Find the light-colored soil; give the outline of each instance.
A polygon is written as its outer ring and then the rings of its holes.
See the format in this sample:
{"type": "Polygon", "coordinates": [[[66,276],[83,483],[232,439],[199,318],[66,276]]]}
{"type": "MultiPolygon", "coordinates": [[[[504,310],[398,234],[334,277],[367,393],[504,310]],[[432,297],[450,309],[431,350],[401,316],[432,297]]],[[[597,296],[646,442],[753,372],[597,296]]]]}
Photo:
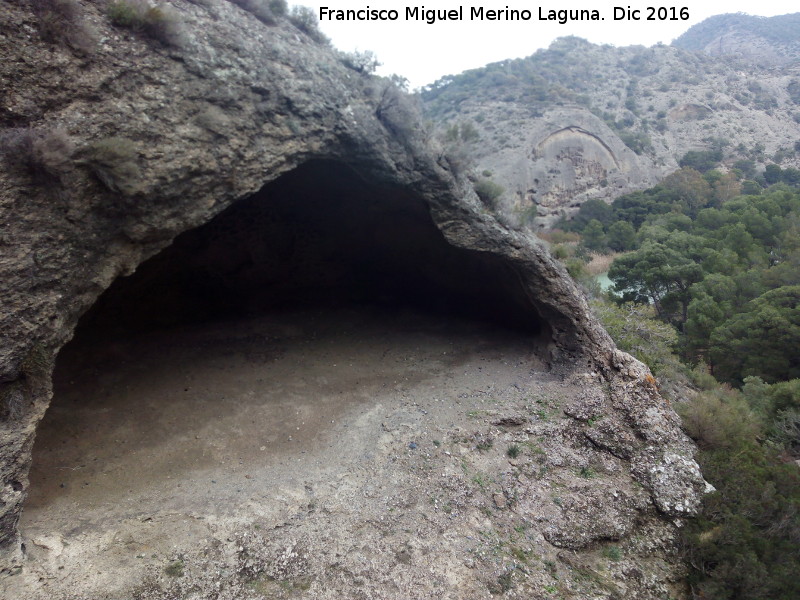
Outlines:
{"type": "MultiPolygon", "coordinates": [[[[72,344],[59,359],[55,398],[37,435],[29,498],[20,524],[29,558],[23,571],[2,583],[6,597],[21,600],[83,598],[483,598],[502,591],[510,597],[553,597],[546,590],[614,595],[623,565],[602,557],[600,541],[585,568],[603,575],[586,583],[569,583],[574,566],[563,561],[547,536],[559,539],[590,487],[610,497],[631,486],[627,470],[617,459],[569,442],[571,424],[560,408],[594,383],[591,373],[549,372],[539,358],[543,351],[530,337],[491,326],[416,314],[350,309],[324,312],[300,311],[250,320],[189,327],[115,342],[72,344]],[[520,456],[507,455],[513,445],[520,456]]],[[[662,571],[658,535],[620,547],[662,571]]]]}
{"type": "Polygon", "coordinates": [[[586,267],[587,273],[593,276],[596,276],[602,273],[607,273],[613,261],[623,255],[623,253],[612,252],[608,254],[591,254],[591,258],[586,267]]]}

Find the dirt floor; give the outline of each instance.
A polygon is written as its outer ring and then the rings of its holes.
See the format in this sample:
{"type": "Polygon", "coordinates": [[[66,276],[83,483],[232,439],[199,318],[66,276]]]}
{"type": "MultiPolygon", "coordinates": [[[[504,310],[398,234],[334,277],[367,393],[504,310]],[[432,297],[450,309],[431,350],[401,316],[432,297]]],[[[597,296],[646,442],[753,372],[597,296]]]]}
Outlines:
{"type": "MultiPolygon", "coordinates": [[[[117,341],[73,342],[58,359],[55,398],[37,434],[29,497],[20,526],[29,558],[23,571],[4,582],[6,597],[21,600],[75,598],[483,598],[502,592],[514,597],[582,597],[581,584],[570,583],[565,564],[545,535],[548,524],[567,519],[570,494],[579,500],[590,476],[602,472],[615,493],[629,485],[627,470],[612,457],[591,455],[564,446],[564,432],[570,421],[559,408],[587,386],[593,374],[575,371],[550,372],[539,357],[545,352],[532,338],[485,324],[418,314],[355,309],[299,311],[249,320],[199,325],[117,341]]],[[[590,583],[598,598],[620,593],[614,565],[598,545],[595,555],[607,586],[590,583]]]]}

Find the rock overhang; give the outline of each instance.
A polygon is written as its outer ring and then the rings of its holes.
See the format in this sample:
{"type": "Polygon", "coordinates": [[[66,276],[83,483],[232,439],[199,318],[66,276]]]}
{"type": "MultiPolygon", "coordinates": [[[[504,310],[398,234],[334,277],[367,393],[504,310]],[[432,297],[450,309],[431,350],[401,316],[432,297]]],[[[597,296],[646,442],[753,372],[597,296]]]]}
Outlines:
{"type": "MultiPolygon", "coordinates": [[[[658,443],[692,451],[655,391],[645,384],[646,368],[618,352],[561,266],[529,235],[504,228],[482,207],[467,180],[427,138],[410,100],[384,80],[358,73],[347,67],[329,49],[320,47],[289,26],[266,27],[228,3],[213,4],[214,19],[200,5],[177,3],[189,35],[184,49],[164,48],[109,27],[98,5],[87,4],[87,16],[103,33],[94,55],[77,58],[69,50],[43,43],[35,37],[35,18],[26,6],[2,2],[9,17],[2,53],[2,77],[13,81],[2,122],[7,129],[29,127],[41,132],[64,130],[77,149],[59,175],[56,187],[43,188],[26,173],[9,169],[0,174],[2,225],[4,300],[0,323],[0,383],[4,400],[13,399],[16,409],[0,425],[1,492],[0,543],[13,554],[19,543],[16,525],[27,487],[27,473],[36,425],[46,410],[51,394],[50,376],[57,351],[71,336],[78,320],[118,276],[131,273],[183,233],[199,227],[230,208],[299,175],[301,191],[309,169],[340,169],[362,190],[390,190],[391,205],[402,207],[413,226],[425,229],[424,238],[446,253],[461,252],[472,277],[489,278],[491,293],[476,303],[485,306],[500,297],[520,319],[530,316],[532,330],[547,331],[555,359],[581,361],[616,381],[622,411],[632,415],[633,428],[651,428],[624,402],[657,405],[665,431],[658,443]],[[116,176],[134,178],[130,186],[110,186],[98,170],[97,143],[112,139],[129,167],[116,176]]],[[[444,263],[424,263],[452,300],[469,291],[444,263]]],[[[414,264],[387,245],[385,259],[400,265],[414,264]]],[[[629,450],[659,462],[659,453],[651,446],[629,450]]]]}

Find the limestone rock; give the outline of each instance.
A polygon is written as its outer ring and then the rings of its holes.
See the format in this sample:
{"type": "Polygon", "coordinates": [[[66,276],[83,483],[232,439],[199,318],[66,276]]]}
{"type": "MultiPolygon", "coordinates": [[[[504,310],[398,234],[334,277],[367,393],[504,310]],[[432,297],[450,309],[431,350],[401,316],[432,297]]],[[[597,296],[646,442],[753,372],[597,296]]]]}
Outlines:
{"type": "MultiPolygon", "coordinates": [[[[531,235],[509,230],[487,214],[465,176],[455,172],[440,148],[430,142],[410,100],[383,80],[352,71],[330,49],[315,42],[286,19],[269,26],[229,1],[173,2],[184,35],[180,46],[169,46],[109,24],[102,2],[82,2],[84,16],[98,34],[98,44],[89,55],[40,39],[36,17],[26,2],[0,0],[0,92],[3,98],[0,122],[4,144],[36,132],[64,131],[76,148],[73,159],[59,162],[59,171],[0,168],[0,397],[3,402],[0,425],[0,569],[7,573],[20,566],[19,514],[25,500],[34,434],[50,400],[54,357],[72,335],[79,319],[117,278],[134,273],[142,262],[166,248],[190,261],[215,244],[215,227],[241,227],[242,236],[192,275],[220,276],[227,260],[240,269],[242,289],[271,277],[270,294],[289,281],[294,293],[309,281],[343,285],[354,272],[338,266],[335,252],[319,264],[296,259],[302,275],[294,278],[259,256],[298,256],[292,248],[324,249],[314,230],[292,221],[309,197],[331,186],[359,212],[338,215],[336,224],[368,250],[376,247],[413,277],[419,270],[446,295],[487,306],[497,299],[517,322],[530,321],[541,339],[544,356],[555,365],[583,364],[611,383],[611,395],[601,408],[621,430],[606,429],[595,443],[625,458],[652,501],[668,515],[687,515],[696,508],[704,483],[691,457],[692,445],[679,429],[677,418],[648,381],[646,368],[615,347],[564,270],[531,235]],[[248,198],[278,197],[287,219],[269,224],[274,214],[256,207],[248,213],[248,198]],[[381,210],[393,217],[395,226],[377,232],[369,228],[381,210]],[[224,216],[188,242],[173,242],[184,232],[199,228],[224,212],[224,216]],[[259,240],[247,235],[262,223],[272,235],[259,240]],[[293,238],[280,237],[294,223],[293,238]]],[[[574,166],[573,140],[585,140],[587,168],[626,171],[637,159],[618,144],[605,144],[591,133],[596,121],[584,121],[536,143],[541,156],[568,156],[574,166]]],[[[619,506],[626,523],[598,521],[596,532],[574,534],[585,540],[628,534],[631,514],[625,502],[619,506]]],[[[300,569],[297,549],[283,549],[287,568],[300,569]]],[[[128,290],[146,297],[147,282],[139,281],[128,290]]],[[[162,281],[177,281],[180,273],[167,272],[162,281]]],[[[363,246],[346,246],[352,259],[363,246]]],[[[156,286],[148,295],[170,295],[156,286]]],[[[571,181],[583,181],[578,170],[571,181]]],[[[389,280],[381,291],[393,291],[389,280]]]]}

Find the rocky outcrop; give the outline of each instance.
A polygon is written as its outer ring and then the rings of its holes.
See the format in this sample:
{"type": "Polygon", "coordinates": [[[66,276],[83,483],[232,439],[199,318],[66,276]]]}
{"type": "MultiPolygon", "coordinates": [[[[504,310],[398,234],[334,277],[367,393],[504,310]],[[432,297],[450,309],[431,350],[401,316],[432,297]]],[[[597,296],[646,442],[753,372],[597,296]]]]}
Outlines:
{"type": "Polygon", "coordinates": [[[539,117],[531,119],[527,111],[496,103],[481,107],[487,114],[502,115],[520,125],[516,133],[520,145],[506,145],[479,159],[479,169],[492,172],[492,179],[511,186],[506,191],[506,199],[514,212],[536,216],[536,223],[550,227],[562,216],[576,210],[585,201],[594,198],[605,199],[654,185],[658,182],[661,171],[653,166],[651,162],[635,153],[600,119],[580,107],[554,107],[539,117]]]}
{"type": "MultiPolygon", "coordinates": [[[[135,31],[111,27],[101,3],[80,3],[82,21],[95,43],[78,45],[42,39],[39,20],[26,1],[0,0],[0,82],[5,169],[0,170],[0,278],[3,298],[0,316],[0,543],[3,571],[12,571],[22,563],[17,522],[26,497],[33,439],[52,395],[50,379],[56,354],[72,335],[78,320],[116,278],[133,273],[139,264],[171,244],[176,237],[251,199],[274,193],[286,202],[288,218],[313,195],[334,189],[368,215],[339,219],[347,235],[378,244],[346,244],[345,261],[377,247],[375,255],[411,274],[416,263],[434,291],[467,298],[476,293],[481,310],[504,298],[512,315],[526,315],[549,349],[549,361],[586,365],[609,384],[610,403],[598,408],[613,424],[591,442],[623,461],[665,519],[692,515],[705,486],[692,459],[692,445],[680,431],[676,416],[659,396],[645,367],[616,349],[565,272],[531,236],[508,230],[487,214],[465,177],[456,172],[442,152],[429,145],[412,103],[386,81],[360,74],[288,20],[267,25],[230,1],[174,2],[179,35],[162,42],[135,31]],[[387,210],[395,226],[373,236],[371,215],[387,210]],[[481,282],[458,279],[461,272],[481,282]],[[482,297],[475,288],[490,288],[482,297]]],[[[203,266],[197,277],[220,274],[227,264],[239,268],[236,293],[245,295],[254,277],[272,291],[332,288],[350,282],[354,269],[334,269],[339,259],[326,256],[323,269],[300,260],[298,269],[258,268],[260,256],[292,256],[294,242],[279,239],[284,227],[272,226],[266,247],[244,238],[203,266]]],[[[634,158],[619,145],[599,142],[588,123],[538,140],[533,152],[564,157],[589,170],[623,171],[634,158]],[[582,164],[572,146],[575,138],[586,142],[582,164]]],[[[272,218],[261,209],[225,222],[249,232],[272,218]]],[[[214,244],[213,230],[201,245],[175,245],[190,259],[214,244]]],[[[166,295],[174,274],[158,280],[142,297],[166,295]]]]}

